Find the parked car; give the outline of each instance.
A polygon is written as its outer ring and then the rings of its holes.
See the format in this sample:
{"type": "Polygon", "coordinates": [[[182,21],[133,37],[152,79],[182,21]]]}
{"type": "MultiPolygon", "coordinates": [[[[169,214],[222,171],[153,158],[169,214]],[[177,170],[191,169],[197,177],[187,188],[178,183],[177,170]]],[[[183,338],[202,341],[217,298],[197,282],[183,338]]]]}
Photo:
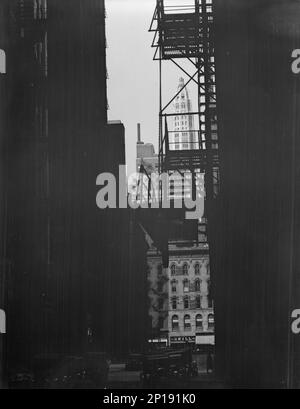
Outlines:
{"type": "Polygon", "coordinates": [[[168,348],[164,350],[150,353],[144,355],[143,368],[140,379],[146,383],[156,381],[159,379],[168,378],[173,378],[180,379],[187,378],[191,376],[198,376],[198,370],[196,362],[192,362],[192,357],[190,349],[175,350],[168,348]]]}
{"type": "Polygon", "coordinates": [[[125,370],[130,371],[138,371],[142,370],[143,364],[143,356],[144,355],[135,353],[136,354],[130,354],[125,365],[125,370]]]}
{"type": "Polygon", "coordinates": [[[34,388],[35,384],[35,379],[33,373],[27,370],[18,370],[12,372],[9,377],[9,387],[13,389],[30,389],[34,388]]]}
{"type": "MultiPolygon", "coordinates": [[[[106,387],[108,380],[109,364],[105,353],[88,353],[81,357],[71,356],[66,356],[62,358],[51,367],[46,365],[47,370],[41,378],[40,374],[40,387],[55,389],[102,389],[106,387]]],[[[43,366],[45,367],[45,361],[43,366]]]]}

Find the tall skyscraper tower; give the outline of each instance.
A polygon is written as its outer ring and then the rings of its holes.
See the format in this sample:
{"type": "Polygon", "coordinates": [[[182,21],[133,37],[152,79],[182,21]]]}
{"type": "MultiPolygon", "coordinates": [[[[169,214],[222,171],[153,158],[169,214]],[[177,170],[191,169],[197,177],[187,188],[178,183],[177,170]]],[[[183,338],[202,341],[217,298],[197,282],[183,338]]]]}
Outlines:
{"type": "Polygon", "coordinates": [[[192,104],[187,87],[184,87],[184,80],[182,77],[179,79],[178,90],[178,94],[175,100],[174,105],[174,109],[175,113],[178,113],[178,116],[174,116],[173,132],[170,133],[170,150],[188,150],[197,148],[197,133],[194,127],[194,120],[193,115],[189,115],[192,111],[192,104]]]}

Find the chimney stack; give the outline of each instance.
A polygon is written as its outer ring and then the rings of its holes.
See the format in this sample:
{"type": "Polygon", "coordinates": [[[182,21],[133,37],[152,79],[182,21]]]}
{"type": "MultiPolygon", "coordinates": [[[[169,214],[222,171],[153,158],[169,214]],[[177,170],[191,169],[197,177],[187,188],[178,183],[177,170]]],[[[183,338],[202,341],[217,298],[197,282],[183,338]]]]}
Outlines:
{"type": "Polygon", "coordinates": [[[141,143],[141,125],[139,122],[137,125],[137,142],[140,143],[141,143]]]}

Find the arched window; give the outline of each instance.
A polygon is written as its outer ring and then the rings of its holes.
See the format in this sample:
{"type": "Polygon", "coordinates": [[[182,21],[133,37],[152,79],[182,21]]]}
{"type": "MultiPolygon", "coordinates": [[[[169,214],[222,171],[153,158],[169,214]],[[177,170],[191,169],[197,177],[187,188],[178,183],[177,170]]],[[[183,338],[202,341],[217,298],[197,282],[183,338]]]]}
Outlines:
{"type": "Polygon", "coordinates": [[[186,278],[183,282],[183,291],[185,292],[189,292],[189,282],[186,278]]]}
{"type": "Polygon", "coordinates": [[[196,308],[201,308],[201,299],[200,295],[197,295],[196,298],[196,308]]]}
{"type": "Polygon", "coordinates": [[[171,274],[173,277],[176,273],[176,268],[175,264],[172,264],[171,269],[171,274]]]}
{"type": "Polygon", "coordinates": [[[176,280],[172,280],[171,283],[171,292],[176,293],[177,291],[177,287],[176,283],[177,284],[176,280]]]}
{"type": "Polygon", "coordinates": [[[213,314],[209,314],[208,317],[208,329],[210,330],[214,329],[214,316],[213,314]]]}
{"type": "Polygon", "coordinates": [[[175,310],[177,309],[177,298],[176,297],[172,297],[172,309],[175,310]]]}
{"type": "Polygon", "coordinates": [[[185,263],[183,266],[183,275],[188,275],[188,265],[185,263]]]}
{"type": "Polygon", "coordinates": [[[197,314],[195,319],[196,323],[196,329],[199,330],[203,330],[203,318],[201,314],[197,314]]]}
{"type": "Polygon", "coordinates": [[[177,314],[176,316],[175,314],[172,318],[172,331],[178,331],[179,329],[179,322],[177,314]]]}
{"type": "Polygon", "coordinates": [[[2,49],[0,49],[0,74],[6,74],[6,55],[4,50],[2,49]]]}
{"type": "Polygon", "coordinates": [[[200,281],[201,280],[197,279],[195,281],[195,291],[198,292],[200,291],[200,281]]]}
{"type": "Polygon", "coordinates": [[[190,331],[191,329],[190,315],[185,315],[184,318],[184,330],[186,331],[190,331]]]}
{"type": "Polygon", "coordinates": [[[6,332],[6,316],[5,311],[1,310],[0,311],[0,334],[5,334],[6,332]]]}
{"type": "Polygon", "coordinates": [[[199,263],[196,263],[195,267],[194,268],[195,275],[199,275],[200,273],[200,268],[199,263]]]}
{"type": "Polygon", "coordinates": [[[189,297],[187,296],[185,296],[183,300],[184,308],[185,309],[189,309],[189,297]]]}

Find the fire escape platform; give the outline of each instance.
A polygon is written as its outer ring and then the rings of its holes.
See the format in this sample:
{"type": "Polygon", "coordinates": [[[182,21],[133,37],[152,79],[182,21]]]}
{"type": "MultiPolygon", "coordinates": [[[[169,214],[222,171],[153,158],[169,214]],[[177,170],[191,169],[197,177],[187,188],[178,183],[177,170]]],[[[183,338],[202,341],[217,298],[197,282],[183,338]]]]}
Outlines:
{"type": "MultiPolygon", "coordinates": [[[[203,150],[173,150],[166,153],[164,157],[163,170],[166,171],[175,171],[179,169],[188,169],[190,170],[195,169],[199,169],[204,171],[207,165],[211,162],[209,157],[208,161],[208,151],[204,149],[203,150]]],[[[212,153],[212,161],[213,165],[218,166],[219,162],[218,150],[213,148],[212,153]]]]}
{"type": "Polygon", "coordinates": [[[162,57],[165,59],[178,58],[196,57],[198,52],[198,45],[194,38],[197,38],[196,19],[196,15],[191,13],[187,14],[165,14],[163,19],[160,24],[162,57]]]}
{"type": "MultiPolygon", "coordinates": [[[[165,60],[179,58],[198,58],[203,49],[202,45],[203,41],[203,16],[201,12],[202,7],[200,7],[200,13],[195,11],[195,6],[191,7],[191,12],[180,13],[176,12],[172,12],[172,8],[167,12],[161,12],[159,16],[153,19],[157,21],[157,26],[156,30],[149,30],[159,32],[159,39],[155,37],[157,41],[153,43],[153,47],[160,48],[161,50],[161,57],[165,60]]],[[[210,6],[206,6],[206,15],[209,23],[213,21],[213,15],[210,6]]]]}

